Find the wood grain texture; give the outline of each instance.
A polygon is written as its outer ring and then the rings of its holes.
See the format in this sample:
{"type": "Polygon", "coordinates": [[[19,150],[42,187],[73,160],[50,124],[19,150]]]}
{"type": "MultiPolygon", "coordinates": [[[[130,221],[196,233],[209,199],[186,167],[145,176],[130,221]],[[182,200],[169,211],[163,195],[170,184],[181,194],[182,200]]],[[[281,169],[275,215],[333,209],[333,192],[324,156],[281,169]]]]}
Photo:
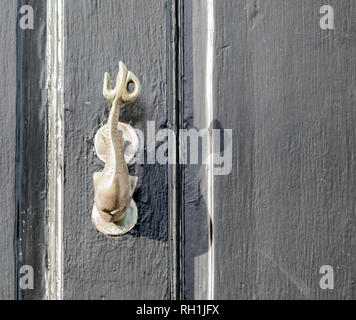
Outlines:
{"type": "MultiPolygon", "coordinates": [[[[207,207],[207,175],[206,166],[201,164],[191,164],[189,163],[184,165],[184,275],[184,295],[185,299],[209,299],[209,266],[208,262],[209,240],[209,213],[207,207]]],[[[205,110],[206,70],[207,22],[207,9],[205,0],[199,0],[195,1],[184,1],[183,17],[184,21],[183,25],[184,63],[184,80],[183,84],[184,92],[184,121],[183,128],[189,130],[199,130],[205,128],[206,108],[205,110]]],[[[191,142],[187,140],[186,151],[190,150],[191,142]]]]}
{"type": "Polygon", "coordinates": [[[319,26],[319,10],[325,1],[313,0],[256,0],[236,1],[215,1],[216,38],[215,57],[215,116],[225,128],[233,128],[233,170],[229,176],[215,177],[215,219],[214,232],[216,249],[215,297],[222,299],[355,299],[355,284],[356,126],[356,90],[356,31],[356,6],[353,0],[327,1],[335,10],[335,30],[322,31],[319,26]],[[335,290],[321,290],[319,268],[324,265],[332,265],[335,273],[335,290]]]}
{"type": "MultiPolygon", "coordinates": [[[[17,40],[18,44],[18,86],[17,133],[18,137],[17,144],[16,194],[17,202],[17,250],[18,272],[23,265],[32,267],[34,271],[34,278],[33,289],[22,290],[18,287],[17,298],[26,300],[33,299],[44,299],[46,288],[45,280],[46,260],[46,192],[47,184],[46,180],[47,170],[47,101],[46,78],[46,0],[29,0],[20,1],[19,5],[31,5],[34,13],[34,29],[18,30],[17,40]]],[[[19,278],[24,275],[18,274],[19,278]]]]}
{"type": "Polygon", "coordinates": [[[0,299],[15,299],[15,267],[14,244],[15,218],[15,182],[16,150],[16,27],[17,5],[16,1],[1,0],[0,3],[1,8],[0,13],[0,41],[2,48],[0,51],[0,71],[3,76],[0,79],[0,89],[2,93],[2,98],[0,102],[1,117],[0,118],[0,144],[1,148],[0,165],[0,210],[1,214],[0,233],[0,250],[1,254],[0,273],[0,299]]]}
{"type": "Polygon", "coordinates": [[[110,106],[102,95],[102,89],[104,72],[108,71],[114,79],[118,71],[118,63],[121,59],[131,71],[140,79],[142,87],[141,97],[133,104],[126,106],[121,113],[120,121],[130,123],[145,133],[147,121],[154,121],[157,129],[166,127],[167,119],[167,55],[166,50],[167,40],[167,1],[149,0],[151,1],[81,0],[65,2],[65,132],[64,237],[64,264],[63,287],[65,299],[167,299],[169,295],[168,215],[167,167],[159,165],[135,165],[130,171],[139,177],[139,183],[134,199],[138,205],[139,219],[137,226],[127,235],[121,238],[109,238],[98,232],[90,221],[94,197],[92,177],[93,173],[102,169],[103,165],[94,153],[93,144],[95,133],[106,122],[110,106]]]}

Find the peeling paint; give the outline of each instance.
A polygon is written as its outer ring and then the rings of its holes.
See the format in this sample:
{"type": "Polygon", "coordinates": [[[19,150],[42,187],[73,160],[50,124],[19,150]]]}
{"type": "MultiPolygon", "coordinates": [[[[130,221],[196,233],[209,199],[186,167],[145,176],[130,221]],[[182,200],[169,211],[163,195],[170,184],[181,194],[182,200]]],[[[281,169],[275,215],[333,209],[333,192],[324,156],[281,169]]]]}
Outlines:
{"type": "Polygon", "coordinates": [[[64,0],[48,0],[47,5],[47,78],[48,102],[48,190],[47,198],[48,218],[48,269],[46,275],[46,298],[50,300],[59,300],[63,298],[63,288],[62,284],[63,266],[63,206],[63,154],[64,132],[64,95],[63,90],[64,74],[63,70],[64,50],[64,35],[63,16],[64,0]]]}

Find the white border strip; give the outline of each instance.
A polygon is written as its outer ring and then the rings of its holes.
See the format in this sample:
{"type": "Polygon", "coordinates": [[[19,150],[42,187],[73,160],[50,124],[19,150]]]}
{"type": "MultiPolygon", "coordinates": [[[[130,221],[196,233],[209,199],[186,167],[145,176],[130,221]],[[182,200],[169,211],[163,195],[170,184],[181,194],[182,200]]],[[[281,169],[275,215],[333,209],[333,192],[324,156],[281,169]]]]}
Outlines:
{"type": "MultiPolygon", "coordinates": [[[[207,127],[212,129],[213,120],[213,105],[214,93],[213,89],[214,75],[214,37],[215,31],[214,0],[207,0],[207,27],[206,72],[205,101],[206,99],[206,119],[207,127]]],[[[213,178],[214,174],[213,153],[213,141],[212,130],[210,131],[210,153],[208,169],[208,190],[207,194],[208,206],[208,210],[210,214],[212,228],[214,229],[214,187],[213,178]]],[[[215,255],[214,240],[214,231],[213,233],[212,242],[210,246],[208,261],[209,265],[208,294],[208,299],[213,300],[214,298],[214,272],[215,274],[214,266],[215,262],[214,259],[215,255]]]]}
{"type": "Polygon", "coordinates": [[[63,155],[64,139],[64,93],[63,89],[64,81],[64,27],[63,23],[64,7],[64,0],[47,0],[47,80],[48,102],[48,192],[47,196],[48,220],[48,268],[46,276],[46,298],[50,300],[59,300],[63,299],[63,212],[63,168],[64,159],[63,155]]]}

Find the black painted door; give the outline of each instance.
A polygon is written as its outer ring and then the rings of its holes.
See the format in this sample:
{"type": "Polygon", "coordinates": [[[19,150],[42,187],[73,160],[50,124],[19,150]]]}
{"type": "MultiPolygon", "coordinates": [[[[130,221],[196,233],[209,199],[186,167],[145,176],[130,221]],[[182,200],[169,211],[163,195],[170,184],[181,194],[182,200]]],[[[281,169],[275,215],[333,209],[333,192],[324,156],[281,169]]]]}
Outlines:
{"type": "Polygon", "coordinates": [[[355,249],[356,125],[355,99],[356,77],[356,6],[353,0],[324,1],[313,0],[0,0],[0,63],[2,92],[0,126],[1,140],[0,205],[2,216],[0,227],[0,299],[355,299],[355,249]],[[104,167],[94,151],[94,135],[107,122],[110,106],[102,96],[103,76],[106,71],[115,77],[120,59],[141,80],[142,94],[135,103],[124,108],[119,120],[130,124],[140,132],[143,161],[129,166],[130,173],[137,176],[139,181],[134,197],[139,213],[138,224],[124,237],[110,238],[97,231],[91,221],[94,194],[92,175],[104,167]]]}

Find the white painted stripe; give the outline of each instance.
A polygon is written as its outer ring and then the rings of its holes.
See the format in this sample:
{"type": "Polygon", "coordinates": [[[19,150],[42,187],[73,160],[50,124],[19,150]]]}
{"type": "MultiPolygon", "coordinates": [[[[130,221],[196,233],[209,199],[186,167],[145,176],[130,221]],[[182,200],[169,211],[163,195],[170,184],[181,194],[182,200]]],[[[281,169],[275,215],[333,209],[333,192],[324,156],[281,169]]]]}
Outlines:
{"type": "Polygon", "coordinates": [[[63,155],[64,141],[64,93],[63,89],[64,81],[64,27],[63,23],[64,19],[64,0],[47,0],[47,79],[48,101],[48,191],[47,199],[48,199],[47,207],[48,211],[48,270],[46,276],[46,299],[57,300],[63,299],[63,191],[63,186],[64,182],[63,173],[64,153],[63,155]]]}
{"type": "MultiPolygon", "coordinates": [[[[206,67],[206,83],[205,87],[206,113],[206,121],[207,127],[212,129],[213,119],[213,104],[214,94],[213,90],[214,68],[214,38],[215,30],[214,7],[214,0],[207,0],[207,44],[206,67]]],[[[212,131],[211,129],[210,140],[210,153],[208,169],[208,190],[207,194],[208,208],[211,220],[212,227],[214,230],[214,195],[213,172],[214,168],[213,161],[213,142],[212,131]]],[[[208,260],[209,266],[208,293],[208,299],[213,300],[214,298],[214,258],[215,254],[214,245],[214,239],[212,236],[212,242],[210,247],[208,260]]]]}

